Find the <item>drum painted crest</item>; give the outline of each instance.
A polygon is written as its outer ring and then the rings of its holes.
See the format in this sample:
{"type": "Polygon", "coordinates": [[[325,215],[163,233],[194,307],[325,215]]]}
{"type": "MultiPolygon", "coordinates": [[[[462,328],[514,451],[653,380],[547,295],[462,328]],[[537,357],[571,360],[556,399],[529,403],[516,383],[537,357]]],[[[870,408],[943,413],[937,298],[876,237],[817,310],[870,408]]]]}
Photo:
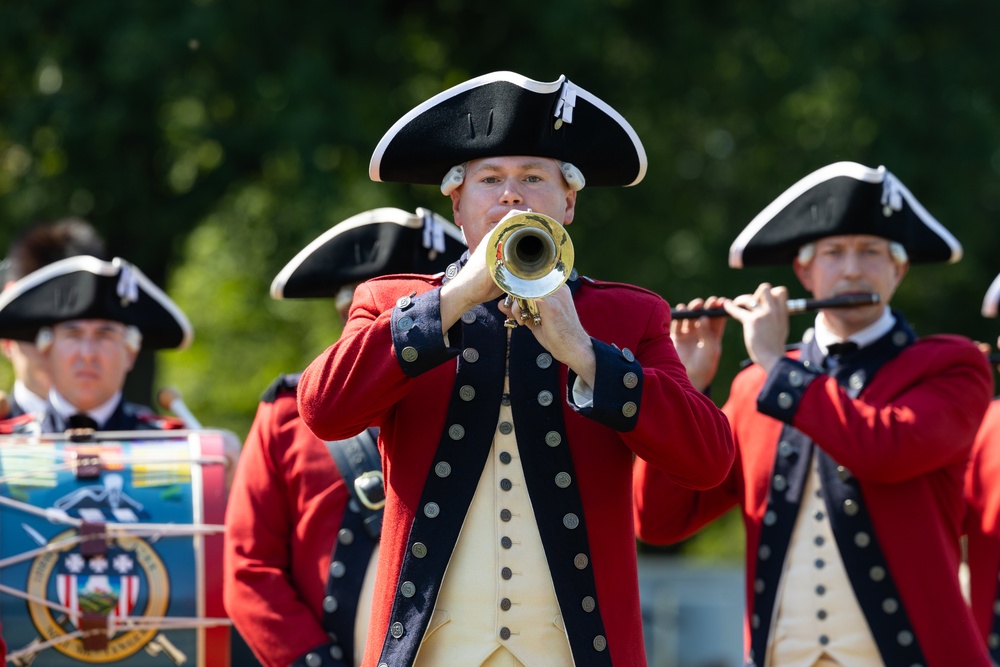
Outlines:
{"type": "Polygon", "coordinates": [[[0,437],[0,619],[8,649],[8,664],[81,665],[80,664],[229,666],[229,623],[222,606],[222,545],[226,490],[223,434],[215,430],[191,431],[99,432],[83,443],[58,435],[0,437]]]}

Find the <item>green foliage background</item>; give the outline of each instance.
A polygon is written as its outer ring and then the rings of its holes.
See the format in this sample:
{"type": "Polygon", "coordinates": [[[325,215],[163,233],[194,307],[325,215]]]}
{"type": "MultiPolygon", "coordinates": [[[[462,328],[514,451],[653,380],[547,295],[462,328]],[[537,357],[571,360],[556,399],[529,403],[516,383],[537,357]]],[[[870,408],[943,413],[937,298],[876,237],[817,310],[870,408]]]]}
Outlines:
{"type": "MultiPolygon", "coordinates": [[[[506,68],[545,81],[564,73],[623,112],[643,140],[650,160],[646,180],[632,189],[585,189],[572,231],[581,273],[651,287],[672,302],[752,291],[760,281],[787,284],[801,296],[791,271],[730,270],[726,260],[729,243],[756,213],[799,177],[832,161],[850,160],[891,169],[964,244],[967,257],[957,266],[913,267],[895,301],[922,334],[949,331],[992,342],[998,328],[979,316],[980,299],[998,270],[1000,198],[1000,101],[995,64],[1000,61],[1000,5],[962,0],[778,0],[766,3],[705,1],[587,0],[485,4],[448,0],[292,1],[0,0],[0,248],[28,223],[73,214],[90,219],[107,238],[112,252],[136,263],[171,294],[195,324],[196,341],[190,350],[143,357],[127,388],[132,399],[150,403],[154,389],[175,384],[203,423],[247,433],[260,393],[278,373],[299,370],[339,334],[331,303],[275,302],[267,296],[271,278],[299,249],[334,223],[371,206],[426,207],[448,215],[448,201],[431,187],[371,183],[367,176],[368,159],[379,138],[398,117],[431,95],[475,75],[506,68]]],[[[732,515],[688,549],[709,556],[738,557],[742,530],[732,515]]],[[[729,328],[723,366],[712,393],[720,404],[744,354],[737,326],[729,328]]]]}

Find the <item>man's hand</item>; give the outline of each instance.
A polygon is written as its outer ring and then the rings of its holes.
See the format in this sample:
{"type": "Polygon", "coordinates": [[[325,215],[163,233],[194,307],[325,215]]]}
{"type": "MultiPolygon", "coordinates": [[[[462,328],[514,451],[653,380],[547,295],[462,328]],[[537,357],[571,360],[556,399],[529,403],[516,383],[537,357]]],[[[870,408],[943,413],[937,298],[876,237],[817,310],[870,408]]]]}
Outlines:
{"type": "Polygon", "coordinates": [[[742,295],[724,302],[723,306],[732,317],[742,323],[744,332],[744,339],[750,359],[768,373],[785,354],[785,347],[789,333],[789,319],[787,310],[788,290],[785,286],[773,287],[768,283],[762,283],[752,295],[742,295]]]}
{"type": "Polygon", "coordinates": [[[467,263],[457,275],[441,288],[441,312],[443,333],[447,332],[465,312],[479,304],[496,299],[503,293],[490,276],[485,256],[488,244],[483,241],[471,253],[467,263]]]}
{"type": "MultiPolygon", "coordinates": [[[[686,369],[689,378],[696,389],[703,392],[709,386],[717,371],[722,351],[722,338],[726,323],[726,317],[703,318],[675,320],[671,322],[671,338],[680,358],[686,369]]],[[[695,310],[722,307],[725,299],[713,296],[706,300],[694,299],[686,305],[679,305],[678,309],[695,310]]]]}
{"type": "Polygon", "coordinates": [[[521,319],[522,311],[516,300],[512,299],[501,303],[500,310],[520,324],[529,328],[543,347],[550,352],[555,359],[568,366],[590,387],[594,386],[596,371],[596,358],[590,336],[584,329],[579,319],[571,291],[568,286],[564,285],[554,293],[542,299],[535,300],[542,323],[536,326],[530,316],[525,320],[521,319]]]}

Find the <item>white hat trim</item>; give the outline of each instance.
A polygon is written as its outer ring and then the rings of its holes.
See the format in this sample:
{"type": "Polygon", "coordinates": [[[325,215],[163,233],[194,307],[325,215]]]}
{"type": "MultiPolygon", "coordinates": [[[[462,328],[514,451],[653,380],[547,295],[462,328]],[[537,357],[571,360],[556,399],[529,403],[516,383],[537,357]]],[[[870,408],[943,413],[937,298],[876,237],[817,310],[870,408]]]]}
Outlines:
{"type": "MultiPolygon", "coordinates": [[[[53,278],[77,271],[83,271],[102,276],[111,276],[129,274],[128,278],[123,278],[131,287],[125,291],[125,300],[137,301],[139,285],[174,318],[182,329],[183,339],[176,349],[183,349],[189,346],[193,339],[193,329],[188,319],[175,303],[136,266],[118,257],[109,262],[87,255],[67,257],[47,265],[21,278],[0,294],[0,310],[15,298],[29,290],[47,282],[53,278]],[[134,300],[126,298],[133,293],[137,296],[134,300]]],[[[122,296],[122,280],[117,287],[120,296],[122,296]]]]}
{"type": "Polygon", "coordinates": [[[639,162],[639,171],[635,179],[627,185],[635,185],[644,178],[647,168],[647,157],[643,146],[632,126],[618,112],[603,101],[587,91],[571,84],[563,74],[553,82],[540,82],[509,71],[499,71],[474,78],[439,93],[418,105],[398,120],[383,136],[377,145],[370,160],[369,173],[371,180],[381,182],[379,167],[385,152],[393,139],[399,131],[415,118],[434,106],[463,92],[492,83],[506,81],[531,91],[543,94],[554,92],[566,83],[573,87],[565,87],[556,114],[562,122],[572,122],[572,110],[563,110],[568,96],[572,96],[570,107],[578,97],[582,97],[615,119],[629,136],[636,151],[639,162]]]}
{"type": "Polygon", "coordinates": [[[992,318],[997,317],[998,313],[997,306],[998,299],[1000,299],[1000,275],[999,273],[988,289],[984,298],[982,305],[981,313],[983,317],[992,318]]]}
{"type": "MultiPolygon", "coordinates": [[[[872,183],[884,182],[887,176],[892,179],[891,193],[883,193],[883,203],[890,202],[901,194],[908,202],[922,222],[944,240],[951,250],[951,256],[948,261],[953,264],[962,258],[962,248],[958,240],[921,205],[904,185],[882,166],[877,169],[872,169],[858,163],[847,161],[842,161],[824,167],[806,176],[789,188],[757,215],[738,236],[731,245],[729,253],[729,266],[736,269],[743,268],[743,252],[751,241],[770,220],[797,198],[818,184],[839,176],[849,177],[861,181],[872,183]]],[[[901,204],[897,199],[894,203],[901,204]]]]}
{"type": "MultiPolygon", "coordinates": [[[[274,278],[270,287],[270,296],[275,300],[284,300],[284,289],[291,276],[309,256],[331,239],[350,230],[376,223],[393,223],[406,227],[418,229],[424,226],[424,220],[429,216],[436,221],[435,227],[441,230],[441,240],[443,252],[444,235],[450,236],[465,245],[464,237],[458,227],[441,216],[426,209],[418,208],[417,215],[395,207],[382,207],[359,213],[333,226],[311,242],[291,259],[274,278]]],[[[425,228],[425,239],[427,233],[425,228]]]]}

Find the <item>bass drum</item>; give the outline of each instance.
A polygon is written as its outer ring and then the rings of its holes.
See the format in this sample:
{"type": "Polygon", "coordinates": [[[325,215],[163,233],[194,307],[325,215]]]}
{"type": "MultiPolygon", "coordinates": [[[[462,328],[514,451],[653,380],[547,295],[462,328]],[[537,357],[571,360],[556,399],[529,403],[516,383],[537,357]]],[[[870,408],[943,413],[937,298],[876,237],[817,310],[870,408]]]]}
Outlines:
{"type": "Polygon", "coordinates": [[[88,664],[229,666],[229,623],[222,605],[222,545],[226,493],[225,434],[221,431],[86,432],[83,439],[59,435],[0,436],[0,621],[8,651],[7,664],[58,666],[88,664]]]}

